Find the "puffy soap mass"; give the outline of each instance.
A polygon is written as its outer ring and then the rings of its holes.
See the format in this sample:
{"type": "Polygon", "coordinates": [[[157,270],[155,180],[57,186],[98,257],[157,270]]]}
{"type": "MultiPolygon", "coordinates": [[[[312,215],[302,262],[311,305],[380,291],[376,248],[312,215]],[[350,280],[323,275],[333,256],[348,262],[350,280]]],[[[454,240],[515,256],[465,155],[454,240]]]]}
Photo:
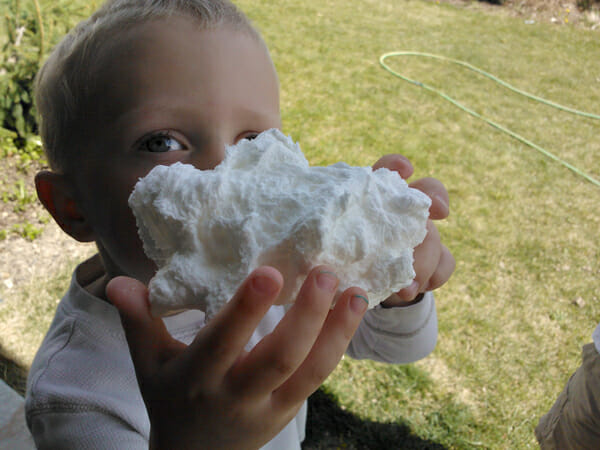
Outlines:
{"type": "Polygon", "coordinates": [[[201,309],[211,316],[231,297],[250,272],[261,265],[272,265],[282,272],[286,283],[277,303],[292,302],[309,270],[316,265],[325,264],[332,266],[340,280],[340,290],[357,285],[368,292],[369,307],[374,307],[393,293],[410,284],[415,275],[413,269],[413,250],[425,237],[430,199],[418,190],[409,188],[397,173],[384,168],[373,171],[370,167],[352,167],[344,163],[323,167],[310,167],[299,146],[279,131],[274,129],[263,132],[255,140],[244,140],[227,148],[224,160],[213,170],[199,170],[190,165],[176,163],[170,166],[158,166],[137,183],[129,200],[147,256],[156,262],[159,269],[149,285],[152,313],[159,316],[180,309],[201,309]]]}

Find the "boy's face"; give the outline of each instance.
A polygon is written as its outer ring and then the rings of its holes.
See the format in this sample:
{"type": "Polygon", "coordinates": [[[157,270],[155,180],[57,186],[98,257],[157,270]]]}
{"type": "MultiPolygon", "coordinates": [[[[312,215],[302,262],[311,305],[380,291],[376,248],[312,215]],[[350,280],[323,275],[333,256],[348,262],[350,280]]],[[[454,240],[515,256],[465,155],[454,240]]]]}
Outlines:
{"type": "Polygon", "coordinates": [[[225,146],[270,128],[280,128],[279,93],[277,76],[265,46],[244,32],[234,32],[228,29],[199,30],[193,21],[178,16],[133,27],[112,49],[100,74],[102,95],[97,105],[90,105],[95,115],[95,121],[78,140],[87,144],[83,151],[81,170],[75,176],[78,206],[91,227],[109,277],[125,274],[147,283],[157,268],[145,256],[127,200],[137,180],[146,175],[155,165],[169,165],[177,161],[192,164],[201,169],[212,169],[223,159],[225,146]]]}

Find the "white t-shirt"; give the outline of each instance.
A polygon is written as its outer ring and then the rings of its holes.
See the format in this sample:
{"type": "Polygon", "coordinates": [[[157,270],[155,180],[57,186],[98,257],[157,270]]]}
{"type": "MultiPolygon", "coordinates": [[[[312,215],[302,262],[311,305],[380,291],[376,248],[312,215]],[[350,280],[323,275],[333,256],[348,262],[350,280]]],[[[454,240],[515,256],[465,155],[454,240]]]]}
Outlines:
{"type": "MultiPolygon", "coordinates": [[[[93,258],[77,267],[68,291],[59,304],[54,319],[30,369],[26,400],[26,418],[38,449],[75,448],[110,448],[137,449],[148,448],[150,424],[138,386],[118,312],[112,305],[91,295],[78,280],[99,262],[97,258],[93,258]]],[[[433,296],[428,293],[421,302],[408,307],[388,309],[378,308],[368,311],[347,352],[350,356],[399,363],[407,363],[423,358],[434,349],[437,337],[437,320],[433,296]]],[[[204,324],[204,313],[192,310],[164,318],[167,328],[174,337],[185,343],[190,343],[204,324]]],[[[305,433],[306,402],[294,418],[264,449],[299,449],[305,433]]],[[[285,313],[284,306],[273,306],[260,323],[248,344],[248,350],[274,329],[285,313]]]]}

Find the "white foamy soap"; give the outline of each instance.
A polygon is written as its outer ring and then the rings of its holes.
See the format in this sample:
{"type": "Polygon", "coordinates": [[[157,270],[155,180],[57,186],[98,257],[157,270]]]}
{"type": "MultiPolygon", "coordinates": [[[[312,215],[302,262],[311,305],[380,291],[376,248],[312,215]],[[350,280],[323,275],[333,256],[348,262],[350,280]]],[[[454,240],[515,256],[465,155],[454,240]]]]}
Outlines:
{"type": "Polygon", "coordinates": [[[231,297],[250,272],[261,265],[272,265],[282,272],[286,283],[277,303],[292,303],[309,270],[317,264],[332,265],[340,281],[340,290],[357,285],[368,292],[370,308],[412,282],[415,275],[413,268],[413,250],[425,237],[430,199],[420,191],[410,188],[398,174],[385,168],[376,170],[339,163],[326,167],[310,167],[299,146],[279,131],[272,128],[252,140],[244,140],[227,148],[224,160],[213,170],[199,170],[190,165],[176,163],[170,166],[158,166],[137,183],[129,199],[147,256],[155,261],[159,269],[149,285],[152,313],[159,316],[180,309],[201,309],[211,316],[231,297]]]}

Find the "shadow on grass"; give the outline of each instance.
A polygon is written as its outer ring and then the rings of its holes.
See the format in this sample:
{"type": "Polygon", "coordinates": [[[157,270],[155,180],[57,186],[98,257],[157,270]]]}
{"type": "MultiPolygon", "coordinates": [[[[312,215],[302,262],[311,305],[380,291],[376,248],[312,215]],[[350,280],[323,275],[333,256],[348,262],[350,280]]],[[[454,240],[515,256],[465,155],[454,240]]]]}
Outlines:
{"type": "Polygon", "coordinates": [[[340,407],[333,397],[326,393],[323,389],[318,389],[308,400],[308,409],[307,432],[306,438],[302,446],[303,450],[316,450],[337,448],[350,449],[430,449],[441,450],[446,448],[442,444],[416,437],[407,425],[396,423],[380,423],[362,419],[340,407]]]}
{"type": "Polygon", "coordinates": [[[9,353],[0,345],[0,378],[10,387],[21,395],[25,394],[28,369],[23,366],[9,357],[9,353]]]}
{"type": "MultiPolygon", "coordinates": [[[[438,443],[415,436],[408,425],[397,423],[381,423],[363,419],[341,408],[334,398],[323,390],[319,388],[308,400],[307,434],[301,449],[306,450],[346,449],[367,450],[419,449],[446,450],[446,447],[438,443]]],[[[0,378],[10,387],[23,396],[26,389],[27,369],[7,356],[8,352],[0,345],[0,378]]]]}

